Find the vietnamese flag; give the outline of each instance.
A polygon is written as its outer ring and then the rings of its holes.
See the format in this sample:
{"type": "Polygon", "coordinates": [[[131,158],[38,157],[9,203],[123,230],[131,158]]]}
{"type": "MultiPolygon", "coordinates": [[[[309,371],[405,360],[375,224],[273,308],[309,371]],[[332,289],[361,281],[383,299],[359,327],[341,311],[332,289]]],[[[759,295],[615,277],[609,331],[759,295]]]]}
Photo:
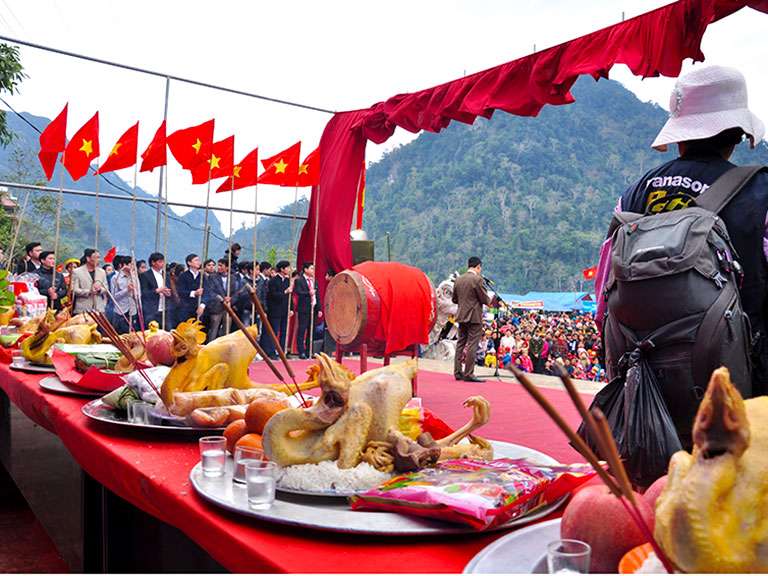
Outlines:
{"type": "Polygon", "coordinates": [[[319,184],[320,168],[319,146],[305,158],[303,163],[299,164],[297,182],[296,186],[303,187],[313,186],[319,184]]]}
{"type": "Polygon", "coordinates": [[[66,130],[68,107],[66,103],[64,107],[57,117],[42,131],[39,137],[40,149],[38,156],[39,160],[48,180],[52,179],[56,161],[60,152],[64,151],[66,144],[66,130]]]}
{"type": "Polygon", "coordinates": [[[258,148],[255,148],[237,164],[232,167],[232,174],[215,192],[222,192],[231,191],[247,187],[257,185],[258,176],[258,148]]]}
{"type": "Polygon", "coordinates": [[[583,276],[585,280],[594,280],[595,277],[597,272],[597,266],[595,266],[582,270],[583,276]]]}
{"type": "Polygon", "coordinates": [[[300,160],[300,153],[301,141],[297,143],[285,150],[271,157],[261,161],[265,170],[258,179],[258,183],[279,185],[282,186],[297,186],[298,174],[300,160]]]}
{"type": "Polygon", "coordinates": [[[107,263],[112,263],[114,260],[117,251],[115,246],[112,246],[108,251],[104,257],[104,262],[107,263]]]}
{"type": "Polygon", "coordinates": [[[192,171],[192,184],[201,184],[213,179],[230,176],[233,172],[234,152],[234,135],[212,144],[210,155],[206,162],[198,164],[192,171]]]}
{"type": "Polygon", "coordinates": [[[205,162],[211,158],[211,149],[213,144],[214,126],[214,120],[212,119],[199,125],[184,129],[179,130],[171,134],[167,138],[167,145],[173,155],[182,167],[191,171],[199,164],[205,162]]]}
{"type": "Polygon", "coordinates": [[[73,180],[76,181],[87,173],[92,160],[98,158],[99,154],[99,145],[98,132],[99,128],[98,115],[97,111],[92,118],[81,127],[69,142],[64,152],[63,163],[73,180]]]}
{"type": "Polygon", "coordinates": [[[142,163],[139,172],[152,171],[159,166],[163,166],[167,164],[166,142],[166,121],[164,120],[156,132],[152,140],[146,149],[142,154],[142,163]]]}
{"type": "Polygon", "coordinates": [[[137,158],[138,135],[139,123],[137,122],[134,126],[130,127],[119,139],[113,147],[107,159],[97,172],[101,174],[130,167],[136,164],[137,158]]]}

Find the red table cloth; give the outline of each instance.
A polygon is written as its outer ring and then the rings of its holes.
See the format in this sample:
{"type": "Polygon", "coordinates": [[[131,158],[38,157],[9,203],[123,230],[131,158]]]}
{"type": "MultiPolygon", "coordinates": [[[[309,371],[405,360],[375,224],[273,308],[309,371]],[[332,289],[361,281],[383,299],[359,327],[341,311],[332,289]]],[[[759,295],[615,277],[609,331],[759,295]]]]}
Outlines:
{"type": "MultiPolygon", "coordinates": [[[[151,432],[134,432],[88,420],[79,410],[87,400],[46,392],[37,385],[42,376],[15,372],[4,365],[0,367],[0,386],[27,416],[59,437],[83,469],[110,490],[139,508],[180,529],[229,571],[240,572],[460,572],[473,556],[502,533],[456,537],[402,538],[342,535],[283,527],[227,512],[205,502],[195,494],[187,475],[199,458],[196,439],[151,432]]],[[[518,443],[540,450],[563,462],[580,461],[579,455],[569,447],[564,437],[517,383],[489,381],[481,384],[456,382],[448,375],[420,371],[420,391],[426,405],[452,425],[458,427],[470,418],[470,411],[462,407],[463,399],[480,393],[492,402],[492,421],[481,431],[484,437],[518,443]]],[[[571,425],[575,426],[579,420],[564,391],[543,388],[544,393],[571,425]]],[[[258,381],[272,381],[261,363],[253,377],[258,381]]],[[[300,372],[309,362],[296,362],[296,372],[300,372]]],[[[152,543],[148,541],[145,553],[151,554],[152,543]]]]}

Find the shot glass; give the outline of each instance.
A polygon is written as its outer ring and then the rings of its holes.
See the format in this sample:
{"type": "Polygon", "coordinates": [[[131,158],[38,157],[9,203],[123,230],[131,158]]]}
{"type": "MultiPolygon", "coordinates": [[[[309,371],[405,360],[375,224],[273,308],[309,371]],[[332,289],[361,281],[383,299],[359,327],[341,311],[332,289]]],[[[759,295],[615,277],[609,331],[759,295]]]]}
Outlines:
{"type": "Polygon", "coordinates": [[[200,438],[199,445],[203,475],[207,477],[219,477],[223,475],[225,470],[226,454],[226,438],[223,436],[209,436],[200,438]]]}
{"type": "Polygon", "coordinates": [[[152,404],[142,401],[136,400],[127,403],[127,414],[128,422],[138,424],[150,424],[150,409],[154,407],[152,404]]]}
{"type": "Polygon", "coordinates": [[[578,540],[566,539],[561,539],[549,543],[547,547],[547,561],[548,573],[553,574],[582,574],[589,573],[590,562],[591,558],[591,548],[589,544],[578,540]]]}
{"type": "Polygon", "coordinates": [[[234,465],[233,482],[246,483],[246,466],[251,463],[256,462],[261,462],[264,458],[263,451],[255,448],[242,446],[243,447],[236,447],[234,454],[234,465]]]}
{"type": "Polygon", "coordinates": [[[248,463],[245,467],[245,471],[248,503],[251,509],[260,510],[264,510],[271,507],[275,499],[275,489],[277,470],[275,463],[267,461],[256,461],[248,463]]]}

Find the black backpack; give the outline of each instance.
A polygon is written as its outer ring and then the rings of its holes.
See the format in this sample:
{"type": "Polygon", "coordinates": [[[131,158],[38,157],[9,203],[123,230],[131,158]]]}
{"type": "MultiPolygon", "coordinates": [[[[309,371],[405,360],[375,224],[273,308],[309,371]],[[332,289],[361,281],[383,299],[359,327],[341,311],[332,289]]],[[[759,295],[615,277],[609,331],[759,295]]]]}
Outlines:
{"type": "Polygon", "coordinates": [[[712,371],[720,366],[728,366],[734,383],[745,398],[751,397],[750,351],[751,333],[748,317],[743,311],[738,289],[743,273],[725,225],[718,214],[762,166],[743,166],[729,170],[695,200],[695,205],[684,209],[656,214],[616,213],[611,224],[612,245],[610,269],[602,296],[606,302],[603,333],[607,372],[611,382],[597,395],[593,404],[606,412],[623,458],[635,460],[627,466],[635,469],[634,479],[641,485],[665,473],[669,457],[681,447],[690,450],[693,421],[712,371]]]}

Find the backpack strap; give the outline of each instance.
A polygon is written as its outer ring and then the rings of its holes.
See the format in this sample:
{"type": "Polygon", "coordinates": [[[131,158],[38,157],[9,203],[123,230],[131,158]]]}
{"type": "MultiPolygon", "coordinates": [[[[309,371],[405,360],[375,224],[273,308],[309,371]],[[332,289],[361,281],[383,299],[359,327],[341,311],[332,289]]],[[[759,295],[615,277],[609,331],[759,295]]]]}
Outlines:
{"type": "Polygon", "coordinates": [[[722,175],[703,193],[698,196],[694,201],[695,205],[702,208],[717,214],[729,203],[750,180],[758,172],[762,170],[764,166],[753,165],[751,166],[737,166],[729,170],[722,175]]]}

